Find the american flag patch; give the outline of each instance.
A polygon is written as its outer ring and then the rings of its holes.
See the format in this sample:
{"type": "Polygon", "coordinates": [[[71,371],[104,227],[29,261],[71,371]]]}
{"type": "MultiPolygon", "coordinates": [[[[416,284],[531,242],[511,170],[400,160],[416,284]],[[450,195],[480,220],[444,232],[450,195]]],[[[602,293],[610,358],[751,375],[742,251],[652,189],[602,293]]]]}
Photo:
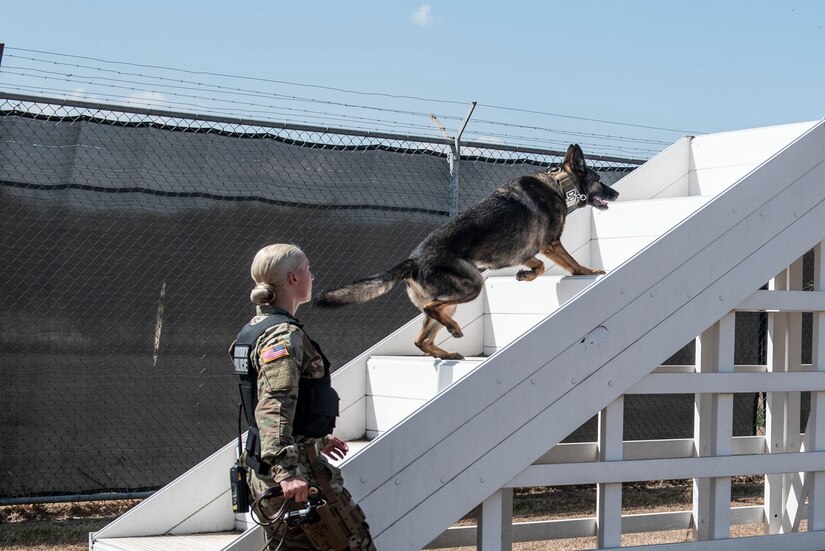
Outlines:
{"type": "Polygon", "coordinates": [[[267,363],[279,358],[290,355],[285,344],[279,344],[266,348],[260,352],[260,357],[263,363],[267,363]]]}

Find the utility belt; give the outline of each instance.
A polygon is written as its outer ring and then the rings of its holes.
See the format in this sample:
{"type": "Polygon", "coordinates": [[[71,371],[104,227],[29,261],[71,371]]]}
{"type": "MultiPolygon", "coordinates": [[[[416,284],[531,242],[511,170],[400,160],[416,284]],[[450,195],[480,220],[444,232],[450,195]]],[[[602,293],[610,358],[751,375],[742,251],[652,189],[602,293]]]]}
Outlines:
{"type": "Polygon", "coordinates": [[[323,498],[322,503],[317,506],[318,521],[300,525],[306,536],[317,549],[334,549],[338,551],[344,551],[350,549],[350,542],[361,536],[360,532],[364,526],[366,518],[362,510],[353,500],[348,491],[343,487],[339,493],[332,486],[328,469],[320,462],[314,444],[310,444],[305,447],[306,456],[312,473],[312,477],[320,488],[323,498]]]}
{"type": "Polygon", "coordinates": [[[349,492],[344,488],[339,491],[332,486],[330,472],[319,460],[314,441],[309,441],[302,446],[309,465],[311,474],[310,479],[309,500],[304,508],[289,510],[291,502],[285,502],[280,508],[274,518],[267,517],[261,510],[261,502],[267,499],[279,497],[283,495],[280,485],[276,484],[268,489],[256,498],[250,507],[253,513],[253,520],[264,526],[269,526],[284,522],[289,530],[301,529],[314,548],[346,551],[361,543],[362,538],[370,536],[366,532],[365,516],[361,508],[355,504],[349,492]]]}

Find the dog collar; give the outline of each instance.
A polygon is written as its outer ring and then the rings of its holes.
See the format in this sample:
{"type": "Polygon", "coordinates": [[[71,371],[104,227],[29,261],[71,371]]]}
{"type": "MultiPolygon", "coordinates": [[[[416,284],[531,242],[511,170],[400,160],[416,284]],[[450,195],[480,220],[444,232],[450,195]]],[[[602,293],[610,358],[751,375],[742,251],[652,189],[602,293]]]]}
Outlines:
{"type": "Polygon", "coordinates": [[[559,183],[566,202],[567,207],[576,207],[579,203],[587,200],[587,196],[580,193],[572,176],[567,172],[561,169],[557,169],[551,173],[554,179],[559,183]]]}

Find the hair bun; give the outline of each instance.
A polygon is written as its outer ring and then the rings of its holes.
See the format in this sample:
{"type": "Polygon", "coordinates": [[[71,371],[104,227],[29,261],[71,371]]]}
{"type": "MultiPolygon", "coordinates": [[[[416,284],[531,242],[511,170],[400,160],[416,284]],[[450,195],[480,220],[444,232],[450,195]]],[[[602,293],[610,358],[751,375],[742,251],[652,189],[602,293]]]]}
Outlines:
{"type": "Polygon", "coordinates": [[[252,290],[250,294],[250,299],[253,303],[262,305],[270,303],[275,300],[276,295],[274,287],[267,283],[258,283],[252,290]]]}

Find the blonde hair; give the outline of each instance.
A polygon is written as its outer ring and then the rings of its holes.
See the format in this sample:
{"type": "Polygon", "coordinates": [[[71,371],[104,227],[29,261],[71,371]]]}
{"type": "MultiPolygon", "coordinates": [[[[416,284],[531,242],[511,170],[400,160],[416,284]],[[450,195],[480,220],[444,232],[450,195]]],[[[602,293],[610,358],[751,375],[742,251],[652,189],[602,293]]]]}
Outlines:
{"type": "Polygon", "coordinates": [[[290,273],[298,271],[305,255],[299,247],[291,244],[273,244],[260,249],[256,254],[252,263],[250,273],[256,284],[250,294],[250,299],[253,303],[261,305],[272,303],[276,299],[278,290],[286,281],[290,273]]]}

